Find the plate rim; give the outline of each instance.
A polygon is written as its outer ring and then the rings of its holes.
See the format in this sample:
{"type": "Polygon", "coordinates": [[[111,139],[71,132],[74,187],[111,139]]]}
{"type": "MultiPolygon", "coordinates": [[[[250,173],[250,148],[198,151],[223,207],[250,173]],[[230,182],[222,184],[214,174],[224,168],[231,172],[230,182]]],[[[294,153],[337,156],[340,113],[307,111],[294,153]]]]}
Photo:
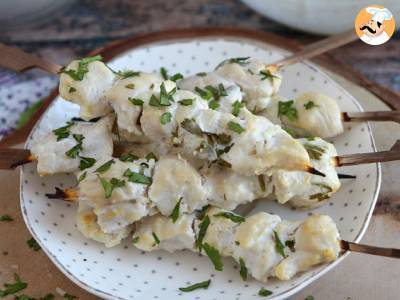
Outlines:
{"type": "MultiPolygon", "coordinates": [[[[147,34],[142,36],[134,37],[110,43],[101,48],[96,49],[89,53],[89,55],[103,54],[104,51],[111,51],[112,57],[109,52],[103,56],[106,62],[128,51],[151,45],[170,44],[201,39],[220,39],[224,41],[232,41],[239,42],[235,38],[243,38],[243,32],[234,33],[230,31],[226,32],[223,28],[219,31],[199,29],[197,35],[190,37],[186,31],[182,34],[174,35],[175,31],[172,30],[169,35],[162,39],[161,35],[164,31],[147,34]],[[109,50],[113,48],[115,52],[109,50]]],[[[23,182],[22,178],[25,167],[20,168],[20,202],[23,219],[29,231],[49,258],[64,275],[70,280],[83,289],[94,295],[107,298],[104,299],[125,299],[95,288],[82,281],[65,268],[63,264],[43,245],[34,232],[30,222],[29,222],[23,196],[23,182]]],[[[267,299],[285,299],[295,294],[331,270],[344,260],[351,253],[347,251],[336,260],[328,264],[324,268],[303,281],[281,293],[273,296],[267,299]]],[[[364,235],[370,222],[381,188],[382,172],[380,163],[376,163],[376,172],[377,176],[375,185],[374,198],[370,206],[368,213],[365,217],[363,223],[362,228],[354,240],[355,242],[359,242],[364,235]]],[[[362,105],[343,87],[316,64],[308,60],[301,62],[315,71],[329,79],[336,87],[349,96],[350,100],[355,104],[360,111],[364,111],[362,105]]],[[[258,43],[271,46],[278,49],[283,52],[289,53],[296,48],[294,43],[283,48],[273,42],[269,42],[261,39],[262,32],[248,30],[243,30],[255,33],[245,39],[258,43]]],[[[53,100],[40,117],[30,132],[24,147],[26,149],[34,133],[49,109],[57,103],[53,100]]],[[[372,148],[376,153],[377,149],[371,128],[369,122],[366,123],[372,148]]],[[[52,94],[54,100],[60,96],[56,88],[52,94]]]]}

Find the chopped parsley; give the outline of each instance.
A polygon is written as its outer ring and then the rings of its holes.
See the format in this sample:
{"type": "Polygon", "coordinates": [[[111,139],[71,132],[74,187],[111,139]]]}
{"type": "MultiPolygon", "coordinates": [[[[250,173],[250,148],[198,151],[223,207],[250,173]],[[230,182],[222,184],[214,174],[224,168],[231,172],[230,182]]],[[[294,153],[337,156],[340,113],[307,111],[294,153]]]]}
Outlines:
{"type": "Polygon", "coordinates": [[[304,147],[311,159],[316,160],[320,160],[322,155],[325,153],[325,149],[322,149],[324,148],[311,144],[307,143],[303,145],[304,147]]]}
{"type": "Polygon", "coordinates": [[[237,223],[241,223],[245,221],[245,218],[239,215],[233,214],[235,213],[224,211],[226,212],[221,212],[213,215],[216,217],[222,217],[230,219],[232,222],[237,223]]]}
{"type": "Polygon", "coordinates": [[[164,81],[160,86],[160,91],[159,98],[158,98],[154,95],[151,96],[149,103],[149,105],[157,107],[164,106],[169,106],[171,105],[170,102],[174,102],[173,95],[175,94],[176,90],[176,88],[174,88],[169,92],[167,92],[165,86],[164,81]]]}
{"type": "Polygon", "coordinates": [[[106,199],[111,197],[113,191],[113,187],[112,184],[105,179],[103,178],[99,175],[97,175],[103,188],[105,193],[105,197],[106,199]]]}
{"type": "Polygon", "coordinates": [[[0,217],[0,221],[6,222],[10,222],[14,220],[13,219],[10,215],[6,214],[5,214],[1,216],[0,217]]]}
{"type": "Polygon", "coordinates": [[[132,83],[125,85],[125,88],[130,89],[135,89],[135,85],[132,83]]]}
{"type": "Polygon", "coordinates": [[[80,163],[79,168],[80,170],[84,170],[93,166],[96,162],[97,161],[93,158],[80,156],[80,163]]]}
{"type": "Polygon", "coordinates": [[[157,235],[153,232],[152,233],[155,243],[154,246],[157,245],[161,244],[160,243],[160,241],[157,235]]]}
{"type": "Polygon", "coordinates": [[[212,98],[216,101],[217,101],[223,96],[227,96],[227,92],[226,92],[225,88],[221,82],[219,85],[215,87],[215,86],[208,85],[204,87],[204,89],[198,88],[200,87],[195,87],[195,91],[204,99],[208,101],[209,100],[212,98]]]}
{"type": "Polygon", "coordinates": [[[198,225],[199,229],[199,233],[196,240],[195,244],[196,248],[197,248],[201,251],[203,245],[202,243],[207,230],[209,225],[210,225],[210,221],[209,216],[205,216],[201,223],[198,225]]]}
{"type": "Polygon", "coordinates": [[[113,188],[121,187],[125,186],[125,181],[123,180],[118,179],[113,177],[110,181],[111,184],[113,188]]]}
{"type": "Polygon", "coordinates": [[[283,101],[279,101],[278,104],[278,116],[286,116],[290,121],[294,121],[298,119],[298,115],[297,110],[293,105],[294,105],[294,101],[292,100],[290,100],[285,102],[283,101]]]}
{"type": "Polygon", "coordinates": [[[319,202],[330,198],[329,192],[325,193],[317,193],[309,196],[309,199],[312,200],[317,199],[318,201],[319,202]]]}
{"type": "Polygon", "coordinates": [[[261,80],[265,80],[267,79],[271,80],[275,79],[279,79],[281,78],[277,76],[272,74],[271,71],[267,70],[263,71],[260,71],[259,74],[261,76],[261,80]]]}
{"type": "Polygon", "coordinates": [[[91,57],[83,58],[78,61],[78,66],[77,70],[70,69],[62,68],[60,72],[69,75],[73,80],[78,81],[82,81],[84,77],[85,74],[89,71],[88,69],[88,65],[93,62],[97,61],[101,61],[102,59],[101,55],[91,57]]]}
{"type": "Polygon", "coordinates": [[[206,100],[210,100],[213,96],[212,91],[208,89],[202,89],[196,86],[195,88],[195,92],[197,92],[202,98],[206,100]]]}
{"type": "Polygon", "coordinates": [[[123,162],[132,162],[139,159],[139,157],[131,153],[127,153],[129,154],[124,154],[119,157],[119,160],[123,162]]]}
{"type": "Polygon", "coordinates": [[[273,294],[273,292],[264,288],[261,288],[258,293],[259,296],[265,297],[269,296],[273,294]]]}
{"type": "Polygon", "coordinates": [[[144,101],[138,98],[135,98],[129,97],[128,100],[129,101],[134,105],[137,106],[143,106],[144,101]]]}
{"type": "Polygon", "coordinates": [[[74,159],[79,155],[79,151],[83,150],[82,146],[83,140],[86,138],[81,134],[73,134],[73,137],[77,143],[75,146],[66,152],[65,151],[66,156],[67,156],[74,159]]]}
{"type": "Polygon", "coordinates": [[[160,121],[162,125],[166,125],[167,123],[171,122],[172,118],[172,114],[170,112],[166,112],[162,114],[160,118],[160,121]]]}
{"type": "Polygon", "coordinates": [[[314,300],[314,297],[312,295],[308,295],[305,299],[306,300],[314,300]]]}
{"type": "Polygon", "coordinates": [[[249,61],[250,57],[238,57],[236,58],[231,58],[223,61],[215,68],[217,69],[222,66],[228,64],[237,64],[241,66],[244,66],[250,63],[249,61]]]}
{"type": "Polygon", "coordinates": [[[130,182],[148,185],[151,185],[152,183],[152,178],[142,174],[136,172],[132,172],[129,168],[124,172],[123,176],[128,177],[128,181],[130,182]]]}
{"type": "Polygon", "coordinates": [[[241,278],[245,281],[247,280],[248,272],[248,271],[243,258],[241,257],[239,258],[240,268],[240,274],[241,278]]]}
{"type": "Polygon", "coordinates": [[[26,283],[21,281],[20,277],[15,273],[14,274],[15,283],[5,283],[4,285],[4,289],[2,290],[0,290],[0,297],[2,298],[16,293],[26,288],[29,285],[26,283]]]}
{"type": "Polygon", "coordinates": [[[261,191],[264,192],[266,191],[266,188],[264,179],[264,175],[263,174],[259,174],[261,175],[258,175],[258,179],[261,191]]]}
{"type": "Polygon", "coordinates": [[[180,208],[181,202],[183,198],[181,197],[176,204],[170,216],[173,221],[173,223],[175,223],[179,217],[180,212],[180,208]]]}
{"type": "Polygon", "coordinates": [[[111,166],[111,165],[115,163],[114,159],[112,159],[108,161],[96,169],[95,172],[99,173],[103,173],[109,170],[111,166]]]}
{"type": "Polygon", "coordinates": [[[70,87],[68,91],[68,93],[71,93],[76,92],[76,88],[72,87],[70,87]]]}
{"type": "Polygon", "coordinates": [[[197,75],[195,76],[203,77],[207,76],[207,73],[205,72],[200,72],[194,75],[197,75]]]}
{"type": "Polygon", "coordinates": [[[153,160],[158,161],[158,159],[154,153],[152,152],[149,153],[145,156],[147,157],[145,157],[147,161],[148,161],[152,159],[155,159],[153,160]]]}
{"type": "Polygon", "coordinates": [[[127,78],[140,76],[140,72],[131,70],[128,70],[124,71],[119,71],[113,72],[117,75],[121,77],[123,78],[121,79],[125,79],[127,78]]]}
{"type": "Polygon", "coordinates": [[[245,107],[244,106],[244,104],[237,100],[232,104],[232,114],[237,117],[239,116],[241,108],[245,107]]]}
{"type": "Polygon", "coordinates": [[[74,123],[70,121],[68,121],[65,126],[58,128],[54,130],[53,129],[53,133],[57,136],[57,141],[59,141],[66,138],[70,136],[70,127],[74,125],[74,123]]]}
{"type": "Polygon", "coordinates": [[[175,82],[180,79],[183,79],[183,75],[179,73],[174,74],[173,76],[169,76],[168,74],[168,70],[164,67],[161,67],[160,69],[160,73],[164,80],[168,80],[168,79],[175,82]]]}
{"type": "Polygon", "coordinates": [[[187,119],[187,118],[183,120],[180,125],[181,125],[181,127],[190,133],[195,135],[199,135],[203,134],[203,132],[197,123],[192,119],[187,119]]]}
{"type": "Polygon", "coordinates": [[[140,237],[138,236],[134,237],[132,240],[132,244],[135,244],[139,242],[140,237]]]}
{"type": "Polygon", "coordinates": [[[78,184],[83,181],[86,177],[87,175],[87,171],[86,171],[80,175],[78,179],[78,184]]]}
{"type": "Polygon", "coordinates": [[[294,130],[290,128],[282,126],[282,129],[285,131],[291,136],[295,138],[296,136],[296,134],[294,130]]]}
{"type": "Polygon", "coordinates": [[[220,106],[219,102],[215,100],[211,100],[208,104],[208,106],[210,109],[215,110],[220,106]]]}
{"type": "Polygon", "coordinates": [[[275,247],[276,251],[284,258],[286,258],[286,255],[284,251],[285,246],[281,241],[277,232],[274,229],[273,234],[274,232],[275,247]]]}
{"type": "Polygon", "coordinates": [[[233,131],[239,134],[243,133],[245,130],[240,124],[232,121],[229,121],[228,124],[228,128],[233,131]]]}
{"type": "Polygon", "coordinates": [[[307,110],[311,109],[315,107],[320,107],[314,103],[314,102],[310,100],[309,102],[308,100],[308,102],[304,104],[305,109],[307,110]]]}
{"type": "Polygon", "coordinates": [[[239,241],[235,241],[235,243],[238,247],[240,244],[240,242],[239,241]]]}
{"type": "Polygon", "coordinates": [[[177,102],[180,104],[185,106],[189,106],[193,104],[194,99],[186,98],[188,99],[183,99],[177,102]]]}
{"type": "Polygon", "coordinates": [[[185,292],[190,292],[195,290],[201,288],[207,289],[209,286],[211,282],[211,280],[208,280],[201,282],[185,287],[183,287],[179,288],[180,291],[185,292]]]}
{"type": "Polygon", "coordinates": [[[214,265],[216,271],[223,271],[223,266],[219,252],[217,249],[207,243],[203,243],[202,247],[214,265]]]}
{"type": "Polygon", "coordinates": [[[34,238],[30,238],[32,239],[27,240],[27,244],[32,250],[37,251],[41,250],[41,247],[40,246],[34,238]]]}

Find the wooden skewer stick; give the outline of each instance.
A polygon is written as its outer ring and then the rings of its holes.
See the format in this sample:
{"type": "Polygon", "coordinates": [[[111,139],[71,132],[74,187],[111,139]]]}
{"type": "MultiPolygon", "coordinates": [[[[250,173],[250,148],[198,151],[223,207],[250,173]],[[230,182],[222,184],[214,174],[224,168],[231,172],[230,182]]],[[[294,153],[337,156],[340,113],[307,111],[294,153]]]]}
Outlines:
{"type": "Polygon", "coordinates": [[[373,112],[343,112],[342,115],[342,121],[345,122],[354,122],[375,121],[391,121],[395,122],[400,123],[400,112],[398,111],[377,111],[373,112]]]}
{"type": "Polygon", "coordinates": [[[362,164],[382,162],[400,160],[400,140],[398,140],[392,147],[389,151],[384,151],[368,153],[352,154],[333,157],[334,164],[338,167],[341,166],[345,166],[362,164]]]}
{"type": "Polygon", "coordinates": [[[342,250],[344,251],[348,251],[357,252],[375,255],[389,257],[396,258],[400,258],[400,249],[389,248],[379,247],[361,244],[341,240],[340,242],[342,250]]]}
{"type": "Polygon", "coordinates": [[[14,71],[23,72],[33,68],[38,68],[53,74],[58,74],[62,68],[60,65],[50,62],[29,54],[17,48],[8,46],[4,44],[0,43],[0,66],[6,68],[14,70],[14,71]]]}
{"type": "Polygon", "coordinates": [[[271,72],[275,72],[285,67],[299,62],[319,55],[330,50],[334,49],[351,42],[357,39],[358,37],[353,29],[336,35],[334,35],[311,44],[305,47],[300,51],[288,57],[282,59],[274,63],[267,65],[267,69],[271,72]]]}

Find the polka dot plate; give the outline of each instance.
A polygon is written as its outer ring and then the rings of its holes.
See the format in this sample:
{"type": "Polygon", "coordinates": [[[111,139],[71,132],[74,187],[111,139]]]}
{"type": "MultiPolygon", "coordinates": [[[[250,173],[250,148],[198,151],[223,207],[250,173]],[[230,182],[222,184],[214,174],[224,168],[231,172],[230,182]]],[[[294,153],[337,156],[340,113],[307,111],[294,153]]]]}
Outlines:
{"type": "MultiPolygon", "coordinates": [[[[138,251],[126,240],[122,245],[109,249],[96,242],[86,239],[77,231],[75,223],[76,206],[62,201],[46,200],[45,193],[53,192],[55,186],[68,187],[76,183],[73,176],[63,175],[42,178],[37,175],[34,164],[23,166],[21,176],[21,205],[25,221],[32,234],[49,257],[67,277],[86,290],[105,299],[205,299],[209,300],[236,299],[259,299],[258,292],[262,286],[274,292],[269,298],[280,299],[290,296],[331,269],[341,261],[343,257],[331,264],[319,266],[288,281],[270,280],[266,285],[253,280],[244,282],[240,277],[238,268],[232,259],[224,259],[224,272],[216,272],[207,257],[201,257],[188,251],[173,253],[158,251],[147,253],[138,251]],[[181,292],[178,288],[202,281],[212,279],[211,287],[187,293],[181,292]]],[[[179,72],[185,75],[211,70],[221,61],[227,58],[249,56],[259,58],[266,62],[271,62],[289,54],[274,46],[248,40],[218,37],[212,38],[208,37],[194,40],[181,40],[170,42],[156,43],[129,50],[113,58],[109,63],[113,69],[135,69],[157,72],[162,65],[172,73],[179,72]]],[[[356,180],[342,180],[342,188],[322,207],[312,212],[330,215],[336,221],[343,239],[351,241],[359,241],[367,227],[380,188],[380,166],[375,164],[341,168],[340,172],[356,175],[356,180]]],[[[336,99],[342,111],[359,111],[363,109],[354,98],[325,74],[308,62],[287,67],[283,72],[284,79],[280,93],[289,98],[306,91],[315,91],[325,93],[336,99]]],[[[354,123],[346,126],[345,133],[332,140],[340,154],[344,154],[375,151],[374,141],[368,123],[354,123]]],[[[27,144],[28,148],[42,136],[78,114],[78,106],[57,98],[32,132],[27,144]]],[[[275,203],[260,200],[255,209],[279,214],[283,219],[298,220],[307,217],[311,212],[293,210],[286,206],[279,206],[275,203]]]]}

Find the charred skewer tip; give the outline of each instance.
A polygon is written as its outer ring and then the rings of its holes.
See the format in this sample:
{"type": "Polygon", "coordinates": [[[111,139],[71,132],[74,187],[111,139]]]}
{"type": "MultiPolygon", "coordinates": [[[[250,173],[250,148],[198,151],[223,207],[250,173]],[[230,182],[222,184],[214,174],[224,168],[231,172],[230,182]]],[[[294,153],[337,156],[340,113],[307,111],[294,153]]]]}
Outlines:
{"type": "Polygon", "coordinates": [[[338,178],[341,179],[354,179],[358,176],[354,175],[346,174],[338,173],[338,178]]]}
{"type": "Polygon", "coordinates": [[[306,172],[310,173],[314,175],[325,177],[327,176],[325,174],[310,166],[309,165],[306,169],[306,172]]]}
{"type": "Polygon", "coordinates": [[[18,167],[19,166],[26,165],[24,164],[30,163],[34,161],[35,161],[35,157],[31,154],[25,158],[14,163],[10,165],[10,169],[14,169],[18,167]]]}
{"type": "Polygon", "coordinates": [[[77,192],[75,189],[69,188],[63,190],[57,187],[55,187],[55,193],[49,193],[45,194],[46,197],[50,199],[57,199],[74,202],[77,200],[77,192]]]}

